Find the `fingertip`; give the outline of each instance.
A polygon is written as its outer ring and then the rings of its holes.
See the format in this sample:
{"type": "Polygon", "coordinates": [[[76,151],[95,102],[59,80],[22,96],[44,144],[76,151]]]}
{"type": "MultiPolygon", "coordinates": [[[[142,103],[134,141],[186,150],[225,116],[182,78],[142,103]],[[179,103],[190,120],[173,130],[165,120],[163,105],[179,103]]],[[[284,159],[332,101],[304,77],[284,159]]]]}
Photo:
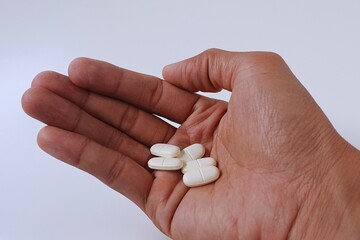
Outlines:
{"type": "Polygon", "coordinates": [[[87,64],[88,59],[83,57],[79,57],[74,59],[69,63],[68,70],[68,75],[72,77],[70,78],[78,78],[79,74],[79,72],[85,67],[83,66],[87,64]]]}
{"type": "Polygon", "coordinates": [[[49,126],[47,126],[43,127],[38,133],[37,138],[37,143],[39,147],[45,151],[45,143],[49,141],[46,140],[49,138],[48,134],[48,130],[49,126]]]}
{"type": "Polygon", "coordinates": [[[178,63],[173,63],[165,66],[162,71],[162,75],[165,80],[172,78],[170,77],[175,71],[180,62],[176,62],[178,63]]]}
{"type": "Polygon", "coordinates": [[[23,109],[25,113],[29,113],[28,112],[29,103],[31,99],[31,92],[30,90],[32,89],[29,89],[25,91],[22,96],[21,100],[21,104],[23,109]]]}
{"type": "Polygon", "coordinates": [[[44,71],[39,73],[34,77],[34,78],[31,84],[31,87],[46,87],[50,84],[49,83],[50,80],[59,78],[60,74],[56,72],[52,71],[44,71]]]}
{"type": "Polygon", "coordinates": [[[84,57],[78,57],[71,61],[68,67],[68,74],[71,81],[75,84],[80,86],[84,86],[92,75],[90,72],[97,72],[93,70],[96,66],[93,63],[94,60],[84,57]]]}
{"type": "Polygon", "coordinates": [[[78,58],[74,58],[69,64],[68,69],[68,73],[73,73],[77,72],[75,70],[80,67],[85,63],[86,63],[91,59],[84,57],[76,57],[78,58]]]}
{"type": "Polygon", "coordinates": [[[66,131],[52,126],[45,126],[38,132],[37,139],[37,143],[40,148],[47,153],[57,158],[60,156],[66,156],[67,153],[64,150],[64,143],[66,146],[66,140],[68,137],[69,132],[66,131]]]}
{"type": "Polygon", "coordinates": [[[38,103],[41,102],[41,94],[39,91],[40,88],[36,87],[34,87],[25,91],[21,99],[21,104],[23,109],[25,113],[31,116],[35,113],[38,108],[38,103]]]}

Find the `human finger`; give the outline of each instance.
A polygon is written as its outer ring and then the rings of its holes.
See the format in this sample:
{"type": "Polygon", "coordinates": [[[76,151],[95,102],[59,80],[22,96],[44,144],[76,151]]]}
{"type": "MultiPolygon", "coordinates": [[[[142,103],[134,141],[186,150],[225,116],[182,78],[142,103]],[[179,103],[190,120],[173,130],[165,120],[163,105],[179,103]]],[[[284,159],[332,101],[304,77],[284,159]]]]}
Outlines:
{"type": "Polygon", "coordinates": [[[216,92],[224,89],[229,91],[233,91],[237,88],[245,89],[254,83],[260,83],[257,87],[263,84],[271,87],[275,87],[279,84],[287,84],[290,80],[295,80],[295,78],[285,62],[278,54],[270,52],[230,52],[218,49],[209,49],[191,58],[172,64],[165,66],[163,70],[163,76],[166,81],[176,86],[192,92],[200,91],[207,92],[216,92]]]}
{"type": "Polygon", "coordinates": [[[145,146],[120,131],[97,119],[87,113],[80,108],[69,101],[61,97],[46,89],[38,87],[33,87],[26,92],[23,97],[23,107],[26,113],[35,118],[49,125],[61,128],[66,130],[75,132],[83,135],[105,146],[129,156],[131,158],[136,160],[140,165],[145,166],[150,154],[148,147],[145,146]]]}
{"type": "Polygon", "coordinates": [[[124,195],[136,204],[143,210],[145,209],[146,199],[152,185],[153,177],[147,170],[139,165],[127,155],[121,153],[105,147],[85,136],[58,128],[49,126],[44,128],[39,132],[38,139],[39,146],[47,153],[67,163],[85,171],[96,177],[107,185],[124,195]]]}
{"type": "Polygon", "coordinates": [[[83,89],[73,84],[68,77],[58,73],[52,72],[43,72],[35,77],[32,83],[32,87],[41,87],[47,89],[64,98],[70,101],[84,110],[94,117],[103,121],[125,133],[129,136],[147,146],[150,146],[159,142],[166,142],[175,134],[176,128],[167,123],[161,119],[140,109],[126,103],[113,98],[106,97],[83,89]]]}
{"type": "Polygon", "coordinates": [[[209,92],[217,92],[224,89],[232,91],[235,78],[234,77],[234,72],[237,65],[232,63],[236,56],[238,62],[239,56],[233,53],[211,48],[210,50],[205,51],[198,55],[188,59],[172,64],[165,66],[163,70],[163,76],[166,81],[184,89],[194,92],[198,91],[209,92]]]}
{"type": "Polygon", "coordinates": [[[199,98],[199,95],[193,94],[178,88],[158,78],[148,75],[138,73],[120,68],[105,62],[84,58],[77,58],[69,65],[69,77],[75,84],[81,87],[97,93],[118,99],[142,109],[150,113],[156,114],[178,123],[184,122],[191,113],[194,105],[199,98]]]}

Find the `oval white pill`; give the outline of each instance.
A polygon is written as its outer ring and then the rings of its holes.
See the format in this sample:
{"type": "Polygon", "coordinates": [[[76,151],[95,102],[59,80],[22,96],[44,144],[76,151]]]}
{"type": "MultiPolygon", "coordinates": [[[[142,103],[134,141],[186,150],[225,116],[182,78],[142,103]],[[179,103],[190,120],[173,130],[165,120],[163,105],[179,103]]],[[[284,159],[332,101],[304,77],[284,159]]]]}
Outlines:
{"type": "Polygon", "coordinates": [[[209,167],[200,168],[196,170],[186,172],[183,176],[183,181],[186,186],[191,187],[195,187],[204,185],[212,182],[218,179],[220,175],[220,172],[218,168],[214,166],[207,166],[209,167]]]}
{"type": "Polygon", "coordinates": [[[205,152],[205,150],[204,146],[198,143],[194,144],[193,144],[183,149],[177,157],[181,159],[182,161],[186,162],[198,159],[204,156],[205,152]]]}
{"type": "Polygon", "coordinates": [[[180,152],[180,148],[176,146],[170,144],[166,144],[158,143],[159,144],[154,144],[150,149],[151,154],[156,156],[163,157],[176,157],[180,152]]]}
{"type": "Polygon", "coordinates": [[[183,164],[183,163],[180,159],[176,158],[172,158],[154,157],[156,158],[151,158],[148,162],[148,164],[149,168],[159,170],[177,170],[182,168],[183,164]]]}
{"type": "Polygon", "coordinates": [[[184,173],[201,168],[208,166],[216,166],[216,163],[215,159],[210,157],[205,157],[207,158],[202,158],[186,162],[184,162],[184,164],[181,170],[183,174],[184,173]]]}

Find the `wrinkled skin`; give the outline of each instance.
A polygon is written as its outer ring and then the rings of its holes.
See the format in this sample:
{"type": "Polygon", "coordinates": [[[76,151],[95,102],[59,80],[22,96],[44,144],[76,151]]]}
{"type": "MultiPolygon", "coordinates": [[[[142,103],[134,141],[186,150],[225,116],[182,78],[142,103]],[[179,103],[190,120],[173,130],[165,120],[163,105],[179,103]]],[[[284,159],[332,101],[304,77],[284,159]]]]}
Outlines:
{"type": "Polygon", "coordinates": [[[174,239],[336,239],[355,239],[359,231],[359,180],[352,177],[359,169],[359,152],[340,137],[316,103],[291,72],[281,57],[273,53],[256,52],[248,53],[235,53],[212,49],[192,58],[164,68],[163,74],[165,81],[151,76],[125,70],[104,62],[82,58],[76,59],[69,65],[69,77],[52,72],[44,72],[35,77],[31,87],[23,96],[23,108],[31,116],[47,124],[39,133],[38,143],[43,150],[61,160],[92,174],[114,189],[127,197],[141,208],[162,232],[174,239]],[[172,171],[152,171],[147,168],[150,146],[158,142],[171,143],[182,147],[201,142],[206,148],[206,155],[216,158],[222,176],[214,183],[205,186],[189,189],[182,182],[182,173],[172,171]],[[194,92],[215,92],[224,89],[232,92],[230,101],[226,102],[201,96],[194,92]],[[179,129],[172,126],[155,115],[180,123],[179,129]]]}

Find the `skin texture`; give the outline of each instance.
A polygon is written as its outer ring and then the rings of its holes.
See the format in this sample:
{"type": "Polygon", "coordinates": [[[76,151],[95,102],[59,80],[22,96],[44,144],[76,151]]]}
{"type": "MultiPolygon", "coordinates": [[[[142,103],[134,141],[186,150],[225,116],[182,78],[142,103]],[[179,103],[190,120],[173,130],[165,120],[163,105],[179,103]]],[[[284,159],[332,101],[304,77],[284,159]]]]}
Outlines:
{"type": "Polygon", "coordinates": [[[44,72],[35,77],[31,87],[23,96],[22,102],[25,112],[48,125],[39,132],[38,139],[39,146],[54,157],[90,173],[115,190],[126,196],[143,210],[160,230],[173,239],[356,239],[360,236],[359,178],[360,153],[338,134],[310,95],[292,73],[278,54],[261,52],[237,53],[211,49],[195,57],[165,67],[163,73],[164,81],[155,77],[126,70],[104,62],[83,58],[76,59],[69,66],[68,76],[52,72],[44,72]],[[182,174],[178,171],[150,171],[146,165],[150,156],[149,147],[156,143],[172,143],[182,148],[194,143],[202,143],[206,149],[206,156],[211,156],[217,160],[221,175],[215,183],[200,187],[188,189],[182,182],[182,174]],[[194,92],[215,92],[224,89],[232,92],[230,101],[226,102],[201,96],[194,92]],[[176,129],[156,116],[161,116],[181,125],[176,129]]]}

